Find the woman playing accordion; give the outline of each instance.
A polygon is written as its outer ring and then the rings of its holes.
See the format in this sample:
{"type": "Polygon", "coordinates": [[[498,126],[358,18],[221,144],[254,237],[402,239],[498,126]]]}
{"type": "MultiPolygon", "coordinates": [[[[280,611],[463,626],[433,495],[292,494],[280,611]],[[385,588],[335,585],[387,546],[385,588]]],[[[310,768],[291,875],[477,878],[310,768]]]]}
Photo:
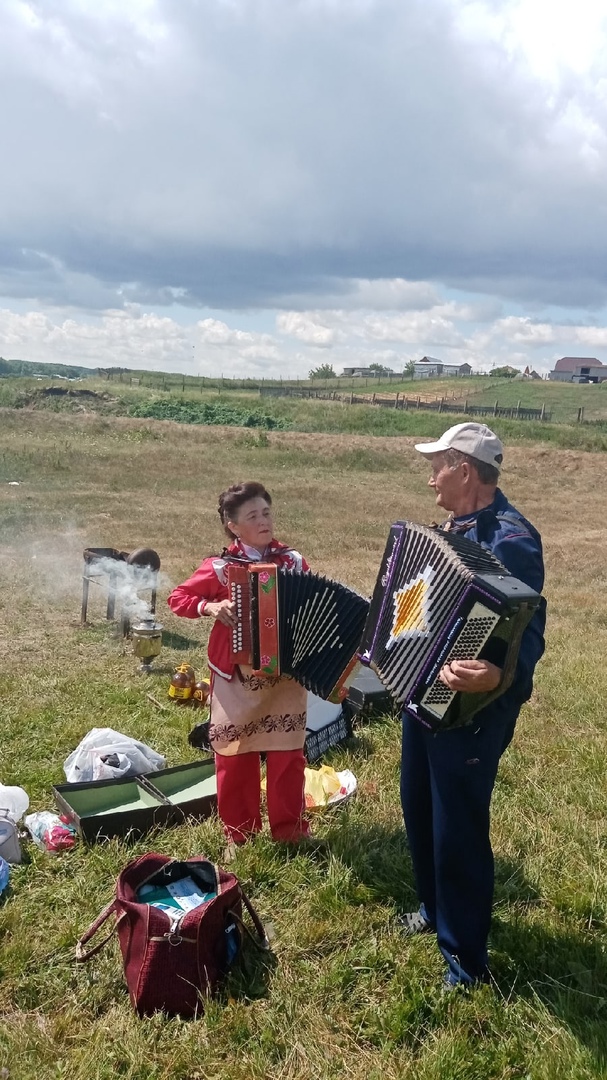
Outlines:
{"type": "Polygon", "coordinates": [[[310,833],[304,815],[304,745],[306,725],[307,691],[290,676],[258,677],[247,664],[235,664],[232,658],[232,636],[236,621],[235,605],[229,596],[227,567],[230,563],[249,564],[261,561],[297,571],[310,569],[302,555],[274,539],[270,493],[258,482],[244,482],[230,487],[219,496],[219,514],[224,528],[231,542],[221,556],[205,559],[193,575],[171,593],[167,601],[175,614],[189,618],[208,617],[214,621],[208,644],[208,657],[211,670],[210,743],[216,755],[218,810],[229,842],[240,845],[261,829],[260,790],[260,752],[266,752],[268,818],[274,840],[291,841],[310,833]]]}

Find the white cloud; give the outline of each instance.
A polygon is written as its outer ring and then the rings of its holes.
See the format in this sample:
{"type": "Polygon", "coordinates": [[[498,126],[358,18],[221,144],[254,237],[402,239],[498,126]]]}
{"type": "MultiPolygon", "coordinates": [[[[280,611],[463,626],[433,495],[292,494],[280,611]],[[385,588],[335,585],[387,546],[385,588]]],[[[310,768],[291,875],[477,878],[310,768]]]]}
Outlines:
{"type": "Polygon", "coordinates": [[[607,349],[607,325],[538,320],[525,316],[509,316],[488,321],[470,321],[477,305],[447,300],[432,309],[409,312],[330,311],[274,313],[276,331],[274,335],[241,325],[231,325],[214,317],[182,324],[169,316],[146,311],[134,304],[85,319],[73,311],[27,311],[19,314],[8,309],[0,310],[0,353],[5,357],[78,364],[93,367],[123,366],[138,369],[182,371],[215,376],[224,372],[235,376],[302,377],[318,363],[319,347],[335,369],[378,362],[400,372],[409,360],[432,354],[449,362],[470,363],[478,371],[506,363],[524,367],[528,363],[540,371],[550,370],[557,355],[599,354],[607,349]]]}
{"type": "Polygon", "coordinates": [[[535,322],[527,317],[510,317],[496,321],[490,334],[495,338],[501,338],[519,345],[538,346],[565,344],[588,345],[594,348],[607,348],[607,326],[566,324],[535,322]]]}
{"type": "Polygon", "coordinates": [[[225,322],[212,318],[208,318],[197,322],[196,327],[200,342],[207,345],[228,346],[251,346],[272,347],[274,343],[273,338],[269,335],[256,333],[230,328],[225,322]]]}
{"type": "Polygon", "coordinates": [[[427,312],[412,312],[405,315],[395,315],[389,316],[369,315],[364,317],[356,332],[367,341],[393,341],[413,345],[421,341],[427,342],[429,346],[457,346],[463,343],[462,335],[457,330],[453,321],[431,310],[427,312]]]}
{"type": "Polygon", "coordinates": [[[322,316],[317,312],[292,312],[280,313],[277,317],[276,322],[277,330],[284,335],[292,337],[305,344],[315,346],[319,348],[326,348],[332,346],[341,337],[335,326],[326,325],[329,319],[338,317],[336,313],[326,312],[322,316]],[[327,321],[321,321],[324,315],[327,321]]]}

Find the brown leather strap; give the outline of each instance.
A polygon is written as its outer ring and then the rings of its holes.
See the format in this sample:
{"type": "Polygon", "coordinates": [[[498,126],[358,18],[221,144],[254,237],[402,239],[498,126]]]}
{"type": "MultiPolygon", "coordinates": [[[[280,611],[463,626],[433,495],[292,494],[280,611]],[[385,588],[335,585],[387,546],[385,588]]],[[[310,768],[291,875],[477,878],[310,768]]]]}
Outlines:
{"type": "Polygon", "coordinates": [[[256,938],[243,921],[234,911],[230,910],[230,914],[234,917],[244,931],[258,948],[264,951],[269,951],[270,947],[270,943],[263,924],[253,905],[246,894],[241,887],[241,899],[253,923],[258,936],[256,938]]]}
{"type": "Polygon", "coordinates": [[[84,962],[88,960],[98,953],[107,943],[111,938],[115,932],[119,922],[125,917],[124,911],[117,917],[109,934],[100,942],[95,946],[88,950],[84,950],[84,945],[89,941],[112,914],[115,914],[115,900],[113,900],[100,914],[89,927],[77,942],[75,952],[77,961],[84,962]]]}

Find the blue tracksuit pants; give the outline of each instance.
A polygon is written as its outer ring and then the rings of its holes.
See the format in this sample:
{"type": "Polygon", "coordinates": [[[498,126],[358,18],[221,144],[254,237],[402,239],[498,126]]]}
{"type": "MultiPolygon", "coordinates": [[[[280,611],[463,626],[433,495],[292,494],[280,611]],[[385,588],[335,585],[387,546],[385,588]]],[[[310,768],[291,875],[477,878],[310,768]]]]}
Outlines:
{"type": "Polygon", "coordinates": [[[434,735],[408,714],[403,715],[401,799],[421,911],[436,930],[438,944],[447,962],[453,979],[469,982],[486,977],[488,960],[487,947],[494,887],[494,865],[490,837],[490,803],[500,757],[512,739],[519,708],[507,708],[498,700],[479,714],[470,725],[434,735]]]}

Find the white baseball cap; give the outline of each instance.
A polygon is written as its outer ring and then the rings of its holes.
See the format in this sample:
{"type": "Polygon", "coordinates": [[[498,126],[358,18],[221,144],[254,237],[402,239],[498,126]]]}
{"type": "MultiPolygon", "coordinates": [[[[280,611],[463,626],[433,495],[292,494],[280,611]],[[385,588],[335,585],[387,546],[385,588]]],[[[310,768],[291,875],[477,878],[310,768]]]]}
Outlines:
{"type": "Polygon", "coordinates": [[[423,454],[432,454],[442,452],[452,448],[499,469],[503,460],[503,445],[494,433],[485,425],[472,422],[458,424],[450,428],[435,442],[419,444],[415,444],[415,449],[423,454]]]}

